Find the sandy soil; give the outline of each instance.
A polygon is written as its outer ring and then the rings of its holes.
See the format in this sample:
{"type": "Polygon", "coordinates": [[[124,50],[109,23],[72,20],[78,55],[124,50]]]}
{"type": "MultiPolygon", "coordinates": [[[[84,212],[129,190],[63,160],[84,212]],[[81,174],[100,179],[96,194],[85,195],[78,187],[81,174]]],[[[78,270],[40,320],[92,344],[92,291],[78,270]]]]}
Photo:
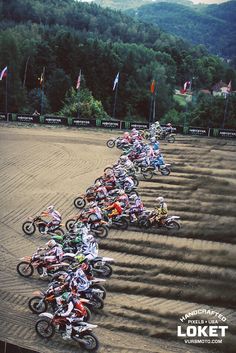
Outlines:
{"type": "MultiPolygon", "coordinates": [[[[100,242],[100,254],[115,257],[114,274],[106,285],[108,292],[104,310],[98,314],[94,315],[93,322],[99,325],[96,332],[101,343],[100,353],[148,353],[217,352],[234,353],[236,345],[235,281],[236,253],[235,221],[236,183],[236,141],[178,136],[175,144],[160,143],[166,162],[172,163],[172,174],[167,177],[159,176],[149,182],[141,181],[139,190],[145,205],[150,209],[154,204],[154,199],[161,195],[166,198],[169,208],[169,213],[181,216],[182,228],[178,233],[172,234],[162,231],[142,232],[134,227],[125,232],[112,230],[108,238],[100,242]],[[189,312],[201,308],[209,308],[219,312],[226,317],[229,328],[222,344],[187,344],[177,337],[176,328],[180,323],[180,317],[189,312]]],[[[39,245],[43,245],[47,239],[37,235],[28,237],[21,232],[22,222],[30,215],[35,215],[47,205],[54,204],[62,213],[64,221],[78,211],[73,206],[73,199],[93,182],[95,178],[102,174],[104,167],[115,161],[120,151],[106,148],[105,142],[111,136],[116,136],[117,132],[68,129],[69,128],[31,127],[1,124],[0,129],[0,161],[1,175],[0,184],[1,200],[0,208],[1,252],[0,273],[1,284],[0,291],[0,339],[44,353],[54,353],[81,352],[73,344],[69,344],[57,336],[48,341],[41,340],[34,331],[34,324],[37,318],[27,309],[27,303],[34,290],[47,287],[47,282],[36,275],[29,279],[22,278],[16,274],[16,266],[21,256],[30,255],[39,245]]]]}

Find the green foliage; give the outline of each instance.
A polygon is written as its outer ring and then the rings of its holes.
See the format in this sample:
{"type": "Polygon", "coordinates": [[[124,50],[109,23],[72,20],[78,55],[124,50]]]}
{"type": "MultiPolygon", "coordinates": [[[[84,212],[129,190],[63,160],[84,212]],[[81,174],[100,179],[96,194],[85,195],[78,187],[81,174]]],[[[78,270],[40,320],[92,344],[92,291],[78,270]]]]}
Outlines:
{"type": "Polygon", "coordinates": [[[223,56],[223,57],[232,59],[236,57],[236,43],[235,39],[236,35],[236,1],[230,1],[217,5],[194,5],[190,3],[185,6],[184,4],[174,3],[169,0],[168,2],[159,2],[145,5],[139,7],[138,11],[134,10],[127,11],[127,13],[140,20],[157,25],[158,26],[169,33],[171,33],[181,37],[195,45],[200,43],[206,46],[212,53],[223,56]]]}
{"type": "Polygon", "coordinates": [[[104,119],[108,119],[109,117],[104,110],[102,105],[100,101],[96,100],[88,89],[82,89],[78,91],[73,88],[71,88],[67,94],[65,100],[63,108],[59,112],[60,116],[61,115],[72,117],[88,118],[89,119],[93,118],[104,119]]]}

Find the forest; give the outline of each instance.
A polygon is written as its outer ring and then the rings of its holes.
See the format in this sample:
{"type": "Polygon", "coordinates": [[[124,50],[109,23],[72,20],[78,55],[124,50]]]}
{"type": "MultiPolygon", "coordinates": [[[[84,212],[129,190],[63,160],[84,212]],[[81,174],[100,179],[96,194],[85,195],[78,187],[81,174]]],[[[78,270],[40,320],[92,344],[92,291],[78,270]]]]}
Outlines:
{"type": "MultiPolygon", "coordinates": [[[[226,101],[224,97],[215,97],[201,93],[202,89],[212,90],[213,85],[221,81],[232,84],[232,91],[236,84],[235,70],[227,63],[219,57],[211,55],[203,45],[194,46],[180,38],[166,33],[157,26],[139,21],[121,12],[101,7],[93,3],[76,2],[72,0],[9,0],[0,9],[0,70],[7,66],[7,91],[4,77],[0,82],[0,112],[6,111],[6,91],[9,112],[32,113],[36,109],[43,114],[55,114],[73,117],[79,113],[80,117],[105,118],[116,118],[121,120],[148,121],[150,113],[150,103],[153,97],[156,101],[156,119],[181,124],[204,126],[211,124],[217,127],[221,125],[225,111],[226,101]],[[193,98],[190,103],[183,105],[174,97],[175,89],[181,89],[187,80],[192,80],[192,88],[193,98]],[[120,73],[117,89],[116,112],[115,117],[113,111],[115,95],[113,88],[114,80],[118,72],[120,73]],[[150,93],[150,84],[155,79],[155,92],[150,93]],[[80,71],[81,75],[80,89],[75,89],[80,71]]],[[[236,96],[232,93],[227,101],[227,114],[226,127],[236,128],[236,96]]]]}

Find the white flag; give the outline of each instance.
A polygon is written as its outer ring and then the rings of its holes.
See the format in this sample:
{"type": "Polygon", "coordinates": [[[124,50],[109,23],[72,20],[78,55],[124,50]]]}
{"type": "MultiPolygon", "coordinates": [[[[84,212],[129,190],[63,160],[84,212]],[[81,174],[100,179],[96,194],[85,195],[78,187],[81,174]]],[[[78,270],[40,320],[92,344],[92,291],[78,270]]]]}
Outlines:
{"type": "Polygon", "coordinates": [[[115,90],[117,83],[118,85],[119,79],[119,72],[118,72],[115,78],[113,85],[113,92],[115,90]]]}

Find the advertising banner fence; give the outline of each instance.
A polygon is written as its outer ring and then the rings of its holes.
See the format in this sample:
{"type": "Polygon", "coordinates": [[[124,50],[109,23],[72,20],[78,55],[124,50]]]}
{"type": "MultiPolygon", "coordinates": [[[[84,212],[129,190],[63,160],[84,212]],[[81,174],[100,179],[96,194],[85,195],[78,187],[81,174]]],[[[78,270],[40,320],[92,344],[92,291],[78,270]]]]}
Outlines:
{"type": "Polygon", "coordinates": [[[83,127],[95,127],[96,125],[96,120],[88,119],[83,119],[73,118],[72,121],[72,126],[83,127]]]}
{"type": "MultiPolygon", "coordinates": [[[[144,130],[149,128],[149,123],[141,122],[133,122],[116,120],[112,120],[90,119],[71,118],[56,116],[37,116],[26,114],[15,114],[9,113],[8,116],[4,113],[0,113],[0,121],[15,121],[25,123],[40,123],[40,124],[72,126],[80,128],[92,127],[108,129],[132,130],[134,127],[138,130],[144,130]]],[[[190,135],[194,136],[210,136],[224,138],[236,138],[236,130],[230,129],[211,128],[174,125],[172,127],[173,133],[190,135]]],[[[165,127],[164,123],[161,127],[165,127]]]]}
{"type": "Polygon", "coordinates": [[[31,123],[40,123],[40,118],[39,116],[35,116],[26,114],[17,114],[16,117],[16,121],[20,122],[31,123]]]}
{"type": "Polygon", "coordinates": [[[68,118],[64,117],[54,116],[45,116],[44,118],[44,122],[45,124],[60,125],[68,125],[68,118]]]}

